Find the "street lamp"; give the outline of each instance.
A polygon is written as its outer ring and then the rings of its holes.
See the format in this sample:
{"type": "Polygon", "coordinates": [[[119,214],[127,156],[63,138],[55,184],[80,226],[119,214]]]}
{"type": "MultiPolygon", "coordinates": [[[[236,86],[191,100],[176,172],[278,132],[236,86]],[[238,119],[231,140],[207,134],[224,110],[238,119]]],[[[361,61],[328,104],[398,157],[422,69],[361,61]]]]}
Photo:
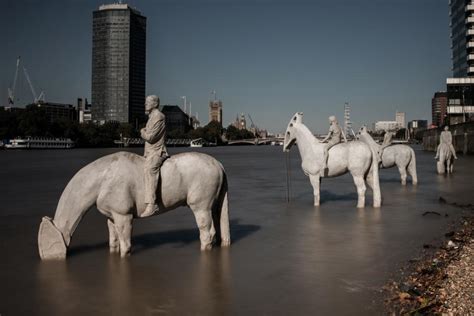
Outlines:
{"type": "Polygon", "coordinates": [[[186,96],[181,96],[181,99],[185,100],[184,101],[184,111],[186,114],[187,105],[186,96]]]}

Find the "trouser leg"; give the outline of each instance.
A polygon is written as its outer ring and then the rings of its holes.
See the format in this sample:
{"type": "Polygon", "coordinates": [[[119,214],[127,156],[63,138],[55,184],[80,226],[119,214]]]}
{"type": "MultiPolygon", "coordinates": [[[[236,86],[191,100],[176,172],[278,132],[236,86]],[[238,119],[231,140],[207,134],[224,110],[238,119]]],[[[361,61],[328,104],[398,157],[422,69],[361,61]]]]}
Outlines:
{"type": "Polygon", "coordinates": [[[436,156],[435,154],[435,159],[438,159],[439,157],[440,145],[438,145],[437,147],[436,156]]]}
{"type": "Polygon", "coordinates": [[[453,155],[456,160],[457,158],[456,152],[453,145],[451,143],[450,145],[450,149],[452,153],[452,155],[453,155]]]}
{"type": "Polygon", "coordinates": [[[145,169],[145,203],[148,204],[155,204],[156,202],[156,196],[157,182],[159,175],[154,172],[153,168],[151,168],[147,166],[145,169]]]}
{"type": "Polygon", "coordinates": [[[328,152],[328,148],[327,144],[324,148],[323,157],[323,169],[326,169],[327,168],[328,152]]]}

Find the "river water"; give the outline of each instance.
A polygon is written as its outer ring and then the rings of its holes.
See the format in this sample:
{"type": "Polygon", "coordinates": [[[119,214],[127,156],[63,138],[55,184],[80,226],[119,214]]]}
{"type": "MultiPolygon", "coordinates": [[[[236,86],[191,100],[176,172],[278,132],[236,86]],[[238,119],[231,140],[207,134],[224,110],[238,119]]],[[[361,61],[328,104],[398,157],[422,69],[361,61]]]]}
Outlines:
{"type": "MultiPolygon", "coordinates": [[[[85,164],[120,149],[86,149],[0,152],[0,257],[0,315],[82,315],[86,314],[143,315],[177,314],[184,315],[264,314],[271,315],[306,314],[333,315],[356,315],[379,314],[383,311],[380,289],[411,258],[418,255],[423,244],[438,240],[460,215],[460,210],[437,202],[440,195],[451,201],[472,202],[473,157],[461,157],[457,162],[455,174],[449,177],[436,175],[433,154],[417,149],[419,186],[401,187],[397,169],[381,170],[382,209],[371,208],[371,192],[366,201],[368,206],[364,209],[356,209],[356,191],[350,176],[322,180],[321,207],[313,207],[312,187],[301,171],[299,153],[294,148],[290,155],[291,188],[289,204],[287,198],[285,157],[281,147],[266,146],[196,148],[171,148],[171,154],[191,149],[206,152],[222,162],[228,174],[232,245],[229,249],[216,248],[209,252],[200,252],[197,228],[190,210],[184,207],[153,218],[134,221],[131,258],[123,259],[108,253],[106,218],[93,209],[85,216],[74,235],[67,260],[62,262],[40,262],[37,250],[37,232],[42,215],[53,216],[60,194],[71,177],[85,164]],[[422,216],[425,211],[434,211],[442,214],[422,216]]],[[[139,154],[142,148],[128,149],[139,154]]]]}

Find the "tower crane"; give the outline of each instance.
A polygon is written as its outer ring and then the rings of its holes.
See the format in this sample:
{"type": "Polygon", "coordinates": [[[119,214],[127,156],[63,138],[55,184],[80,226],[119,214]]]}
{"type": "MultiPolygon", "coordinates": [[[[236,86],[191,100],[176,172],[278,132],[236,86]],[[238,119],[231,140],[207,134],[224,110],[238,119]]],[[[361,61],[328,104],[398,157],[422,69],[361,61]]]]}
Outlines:
{"type": "Polygon", "coordinates": [[[8,103],[9,105],[13,105],[15,100],[14,99],[16,85],[18,76],[18,72],[20,61],[20,56],[18,56],[16,64],[16,68],[12,86],[11,88],[8,88],[8,103]]]}
{"type": "Polygon", "coordinates": [[[254,124],[253,119],[252,119],[250,114],[248,112],[247,116],[248,115],[251,122],[251,128],[253,128],[257,129],[256,125],[254,124]]]}
{"type": "Polygon", "coordinates": [[[42,91],[39,96],[37,95],[35,90],[33,86],[26,68],[24,67],[23,66],[24,73],[30,88],[32,94],[34,99],[34,103],[44,102],[44,92],[42,91]]]}

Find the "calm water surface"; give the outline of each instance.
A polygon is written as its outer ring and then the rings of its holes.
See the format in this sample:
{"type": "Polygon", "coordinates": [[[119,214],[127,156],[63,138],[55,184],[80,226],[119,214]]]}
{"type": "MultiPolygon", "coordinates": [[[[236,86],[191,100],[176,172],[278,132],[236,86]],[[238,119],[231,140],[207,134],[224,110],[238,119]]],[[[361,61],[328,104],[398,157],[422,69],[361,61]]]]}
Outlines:
{"type": "MultiPolygon", "coordinates": [[[[82,315],[86,314],[143,315],[176,314],[192,315],[255,314],[282,315],[295,314],[352,315],[380,314],[382,306],[380,287],[410,259],[418,254],[422,245],[437,240],[460,215],[459,209],[437,203],[440,196],[461,202],[472,202],[473,157],[461,157],[456,166],[456,173],[451,177],[436,176],[433,154],[417,150],[419,186],[401,187],[397,169],[381,170],[381,183],[384,202],[382,209],[372,209],[370,193],[365,210],[356,209],[356,191],[350,176],[322,180],[321,207],[313,207],[312,187],[300,168],[300,158],[296,149],[291,152],[291,202],[286,202],[286,180],[285,157],[280,147],[265,146],[171,149],[171,154],[187,150],[197,150],[208,153],[222,162],[228,174],[230,206],[232,245],[229,249],[216,248],[209,252],[200,253],[197,227],[190,209],[181,208],[163,215],[134,222],[133,241],[133,255],[125,260],[108,253],[106,218],[93,209],[86,215],[74,235],[67,260],[63,262],[40,262],[37,252],[37,232],[42,215],[53,216],[60,194],[71,177],[85,164],[119,149],[77,149],[66,151],[0,151],[0,315],[82,315]],[[421,216],[426,211],[439,211],[442,215],[421,216]]],[[[141,148],[130,150],[141,154],[141,148]]]]}

